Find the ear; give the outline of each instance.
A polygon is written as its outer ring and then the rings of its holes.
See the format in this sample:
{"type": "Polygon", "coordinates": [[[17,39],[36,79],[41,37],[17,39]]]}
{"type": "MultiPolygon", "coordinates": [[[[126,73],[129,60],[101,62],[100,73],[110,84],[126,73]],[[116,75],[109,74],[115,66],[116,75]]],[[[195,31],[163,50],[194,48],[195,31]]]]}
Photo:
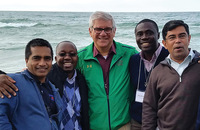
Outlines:
{"type": "Polygon", "coordinates": [[[190,34],[188,37],[188,44],[190,44],[191,36],[190,34]]]}
{"type": "Polygon", "coordinates": [[[28,59],[25,59],[26,65],[28,63],[28,59]]]}
{"type": "Polygon", "coordinates": [[[167,44],[165,40],[162,40],[163,46],[164,44],[165,49],[167,49],[167,44]]]}
{"type": "Polygon", "coordinates": [[[89,33],[92,38],[92,28],[89,28],[89,33]]]}
{"type": "Polygon", "coordinates": [[[113,31],[114,31],[113,34],[114,32],[114,36],[115,38],[116,27],[113,31]]]}
{"type": "Polygon", "coordinates": [[[28,59],[25,59],[26,65],[26,67],[28,63],[28,59]]]}
{"type": "Polygon", "coordinates": [[[57,63],[57,56],[55,56],[55,60],[57,63]]]}

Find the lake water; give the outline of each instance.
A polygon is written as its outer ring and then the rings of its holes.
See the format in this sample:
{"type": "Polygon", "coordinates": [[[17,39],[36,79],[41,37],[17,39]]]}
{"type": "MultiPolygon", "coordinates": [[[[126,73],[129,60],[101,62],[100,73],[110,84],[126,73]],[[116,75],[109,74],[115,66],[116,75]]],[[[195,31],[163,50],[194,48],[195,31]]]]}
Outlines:
{"type": "MultiPolygon", "coordinates": [[[[21,71],[21,69],[25,67],[24,52],[25,47],[28,42],[32,39],[37,38],[43,38],[49,41],[52,45],[54,49],[57,44],[62,41],[67,40],[71,41],[75,43],[78,49],[82,48],[90,44],[92,41],[88,31],[88,23],[91,12],[32,12],[0,11],[0,69],[8,73],[11,72],[21,71]]],[[[183,20],[188,24],[190,28],[190,32],[192,36],[190,47],[195,50],[200,51],[200,12],[170,12],[146,13],[122,12],[124,13],[116,12],[111,12],[115,20],[117,27],[115,38],[116,41],[136,47],[139,52],[136,44],[135,39],[134,29],[136,24],[142,19],[147,18],[154,20],[159,25],[159,31],[161,31],[163,26],[167,21],[172,20],[178,19],[183,20]]],[[[161,43],[162,38],[158,39],[161,43]]]]}

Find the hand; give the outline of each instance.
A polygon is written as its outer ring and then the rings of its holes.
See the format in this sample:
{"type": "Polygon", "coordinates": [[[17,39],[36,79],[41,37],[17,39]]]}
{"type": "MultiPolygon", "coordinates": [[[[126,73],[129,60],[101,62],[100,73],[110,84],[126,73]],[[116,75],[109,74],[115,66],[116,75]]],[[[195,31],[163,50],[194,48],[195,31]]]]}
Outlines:
{"type": "Polygon", "coordinates": [[[14,96],[16,96],[16,91],[18,91],[18,88],[14,85],[15,81],[10,77],[4,74],[1,74],[0,77],[0,98],[4,98],[4,95],[8,97],[9,98],[11,98],[11,95],[8,93],[10,93],[14,96]]]}

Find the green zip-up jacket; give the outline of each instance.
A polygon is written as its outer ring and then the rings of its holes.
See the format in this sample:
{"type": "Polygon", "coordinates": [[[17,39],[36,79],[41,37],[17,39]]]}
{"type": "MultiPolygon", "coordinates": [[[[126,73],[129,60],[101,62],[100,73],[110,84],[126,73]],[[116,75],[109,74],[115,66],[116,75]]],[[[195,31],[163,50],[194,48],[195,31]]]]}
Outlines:
{"type": "Polygon", "coordinates": [[[130,92],[131,88],[130,83],[129,68],[128,66],[130,57],[134,54],[138,53],[136,49],[133,47],[123,44],[114,41],[116,49],[116,53],[113,57],[111,63],[109,73],[109,93],[107,96],[104,86],[103,72],[100,64],[96,57],[93,57],[93,49],[94,43],[91,44],[77,53],[79,58],[77,66],[85,77],[88,87],[88,96],[89,108],[90,124],[90,128],[94,130],[116,130],[118,129],[130,121],[129,111],[130,99],[130,92]]]}

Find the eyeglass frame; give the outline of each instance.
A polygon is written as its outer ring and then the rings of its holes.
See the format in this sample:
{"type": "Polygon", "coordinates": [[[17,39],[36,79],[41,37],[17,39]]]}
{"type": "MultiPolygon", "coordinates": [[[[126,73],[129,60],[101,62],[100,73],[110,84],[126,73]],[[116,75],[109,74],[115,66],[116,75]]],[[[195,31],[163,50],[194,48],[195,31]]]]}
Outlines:
{"type": "Polygon", "coordinates": [[[111,34],[114,28],[113,27],[111,28],[112,27],[101,28],[95,27],[97,28],[92,27],[92,28],[96,34],[98,34],[102,33],[103,30],[106,34],[111,34]],[[97,30],[97,29],[100,29],[98,33],[97,30]],[[106,30],[106,29],[110,29],[111,30],[106,30]],[[108,32],[109,31],[111,32],[108,32]]]}
{"type": "Polygon", "coordinates": [[[57,54],[61,57],[64,57],[68,55],[69,57],[73,57],[77,56],[77,53],[68,53],[62,52],[57,54]]]}

